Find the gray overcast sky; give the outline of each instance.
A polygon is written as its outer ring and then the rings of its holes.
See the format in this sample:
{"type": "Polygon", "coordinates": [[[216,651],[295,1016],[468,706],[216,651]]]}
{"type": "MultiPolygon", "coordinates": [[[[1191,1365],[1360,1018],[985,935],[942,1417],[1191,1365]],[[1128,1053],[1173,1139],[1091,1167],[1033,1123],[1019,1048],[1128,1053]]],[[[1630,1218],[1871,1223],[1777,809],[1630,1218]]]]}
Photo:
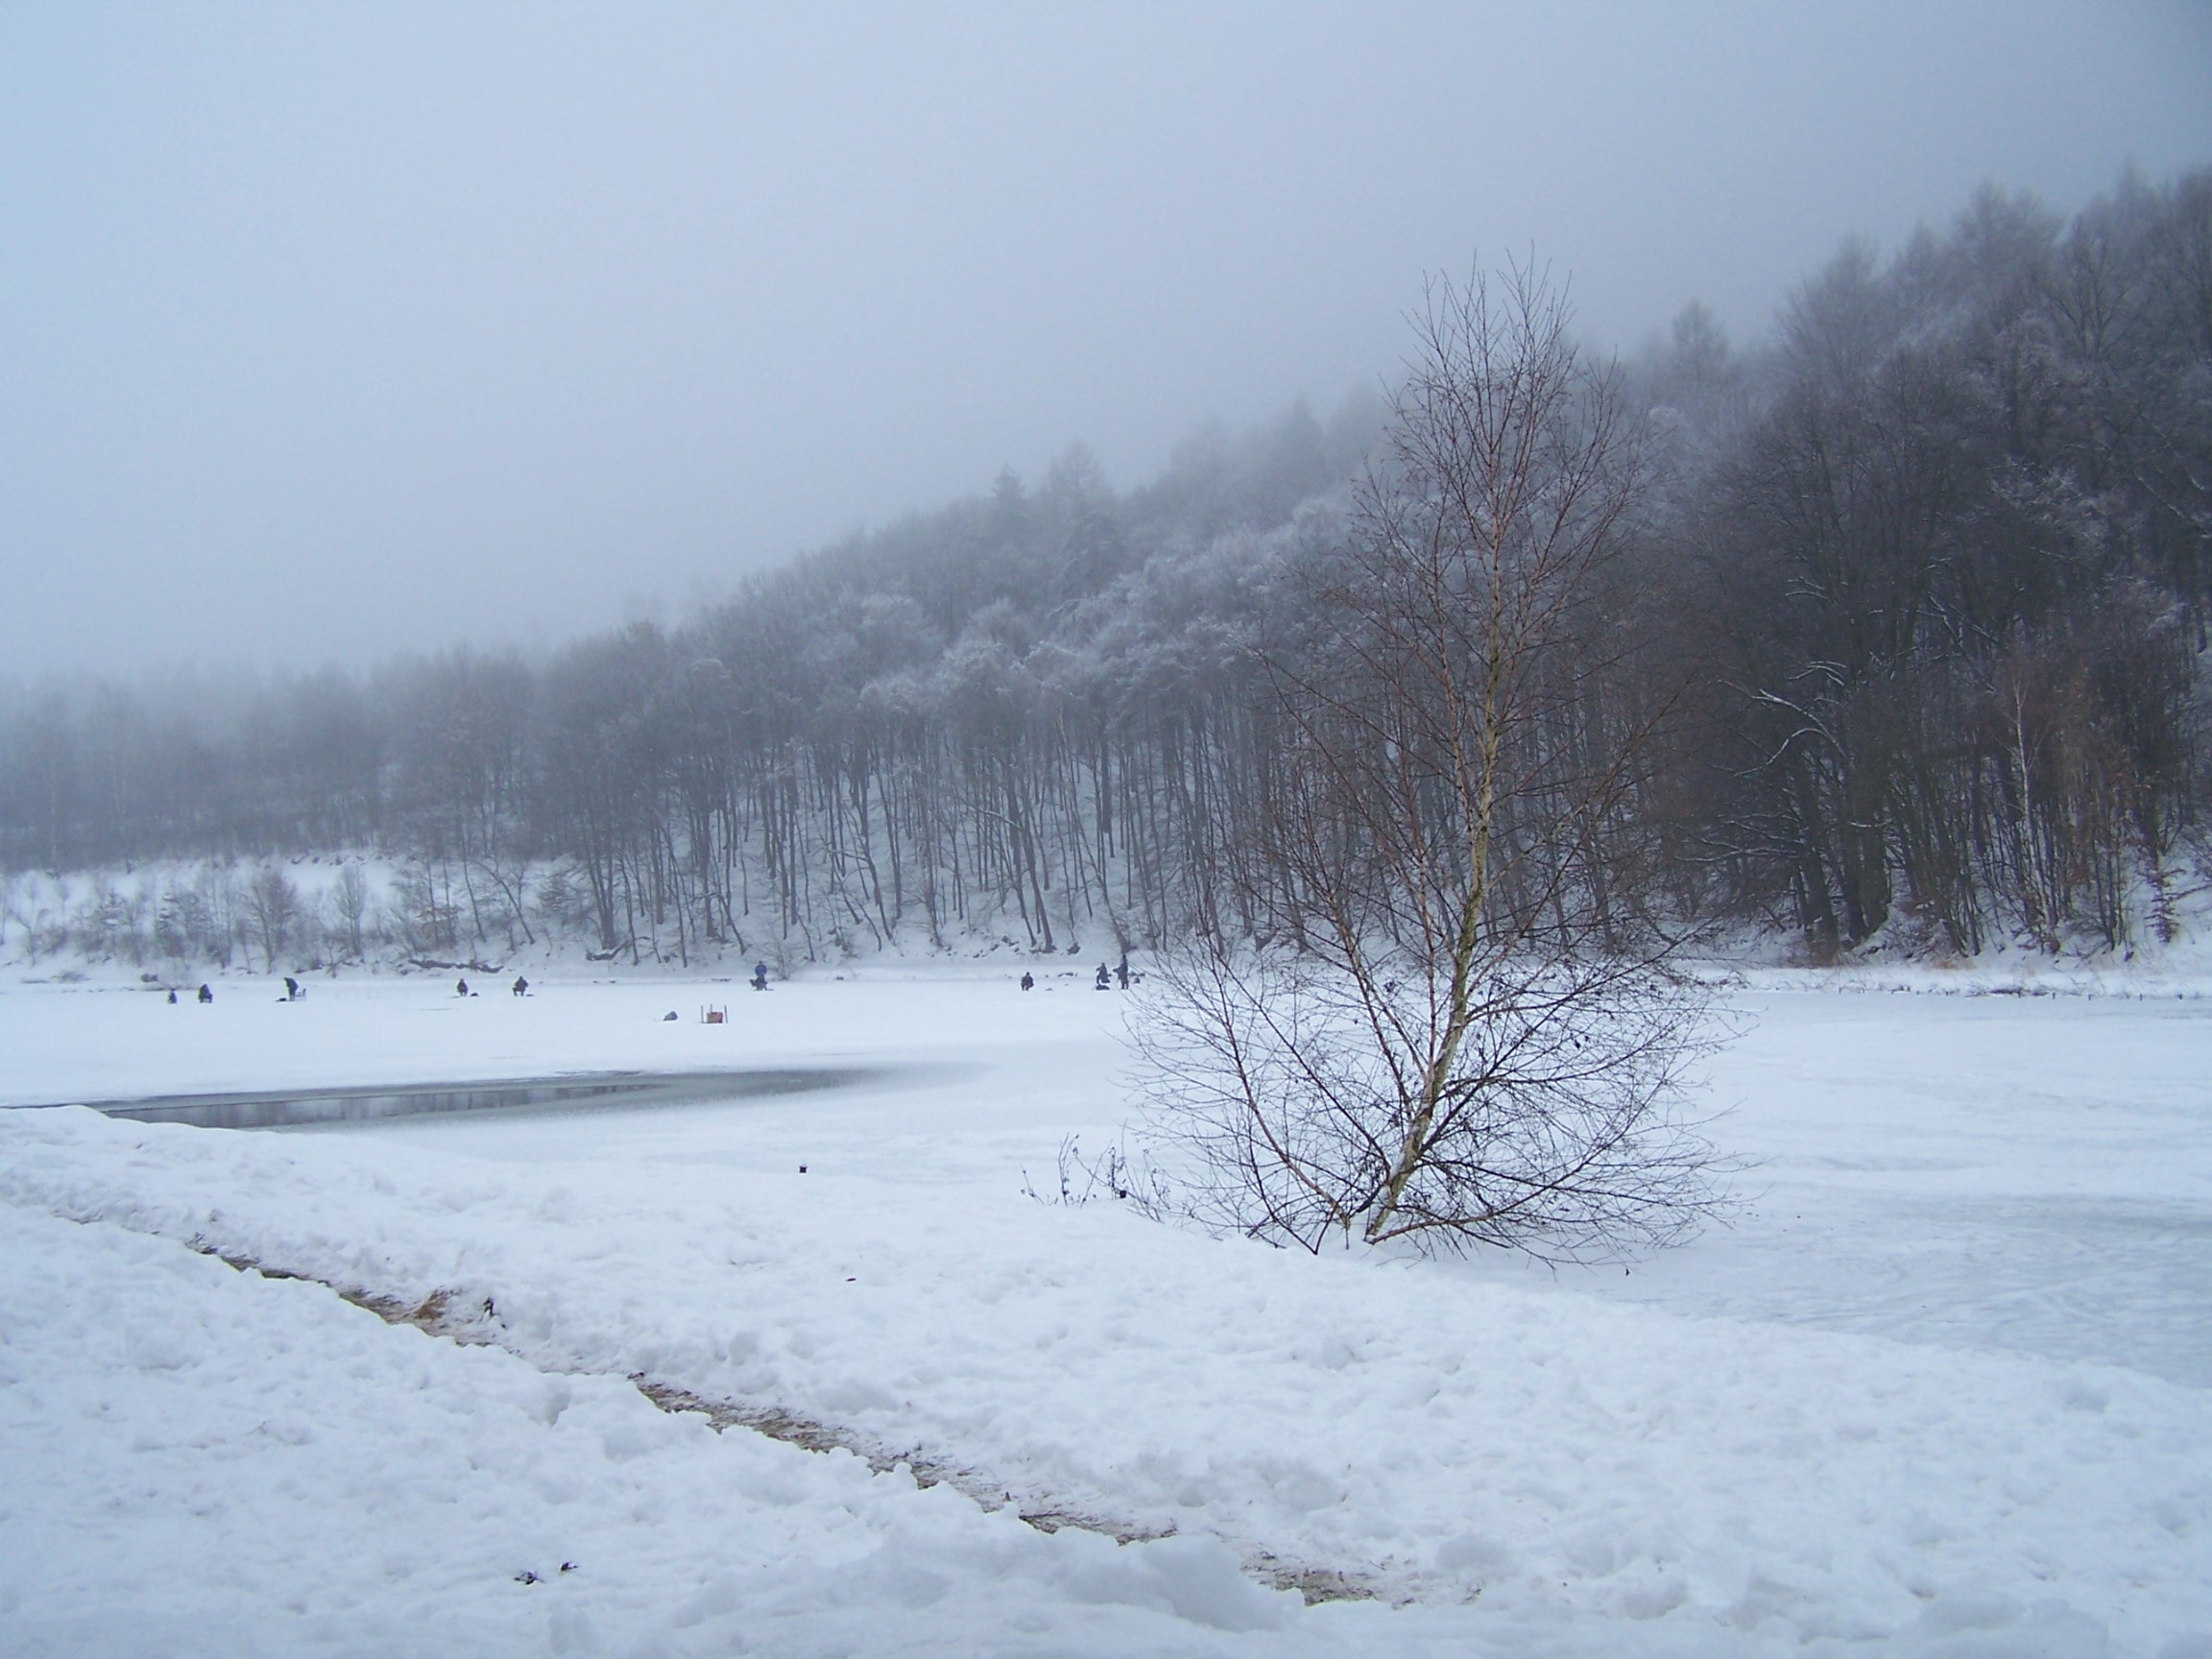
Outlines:
{"type": "Polygon", "coordinates": [[[1743,338],[1763,332],[1785,291],[1854,230],[1889,249],[1920,220],[1945,220],[1985,178],[2076,208],[2133,158],[2155,178],[2212,158],[2212,4],[2177,3],[1174,6],[912,8],[197,5],[119,9],[56,1],[0,11],[0,674],[176,663],[307,667],[460,641],[546,643],[689,597],[858,526],[984,489],[1001,464],[1029,474],[1081,437],[1119,487],[1143,480],[1201,420],[1259,421],[1304,393],[1321,409],[1390,370],[1423,272],[1529,246],[1573,275],[1585,333],[1631,346],[1695,296],[1743,338]]]}

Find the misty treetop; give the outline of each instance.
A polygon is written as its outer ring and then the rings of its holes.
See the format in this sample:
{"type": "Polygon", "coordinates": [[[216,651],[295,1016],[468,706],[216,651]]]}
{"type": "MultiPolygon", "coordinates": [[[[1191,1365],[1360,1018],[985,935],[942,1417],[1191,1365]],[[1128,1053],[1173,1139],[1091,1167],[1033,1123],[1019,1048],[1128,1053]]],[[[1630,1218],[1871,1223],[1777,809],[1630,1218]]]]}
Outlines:
{"type": "MultiPolygon", "coordinates": [[[[412,950],[467,953],[580,932],[594,952],[687,960],[727,948],[805,956],[985,931],[1041,950],[1162,941],[1193,927],[1267,941],[1295,926],[1300,794],[1274,664],[1338,620],[1310,613],[1330,562],[1343,558],[1382,400],[1357,399],[1325,424],[1301,406],[1253,436],[1199,435],[1152,484],[1118,496],[1079,449],[1047,471],[801,559],[673,630],[632,624],[539,661],[464,652],[280,681],[219,721],[145,687],[18,691],[0,721],[0,860],[9,871],[86,869],[162,857],[256,858],[376,848],[409,872],[385,930],[412,950]]],[[[1596,752],[1623,729],[1651,733],[1589,846],[1599,877],[1673,916],[1736,916],[1845,946],[1889,931],[1969,951],[1998,931],[2053,947],[2163,933],[2200,859],[2206,764],[2201,661],[2212,589],[2212,169],[2158,186],[2132,176],[2069,222],[1993,188],[1886,262],[1852,243],[1790,297],[1771,343],[1739,350],[1697,306],[1623,371],[1640,477],[1595,604],[1630,622],[1636,648],[1577,663],[1549,711],[1548,753],[1596,752]]],[[[232,893],[174,896],[272,939],[243,875],[232,893]]],[[[326,920],[316,950],[368,950],[357,894],[349,926],[326,920]]]]}

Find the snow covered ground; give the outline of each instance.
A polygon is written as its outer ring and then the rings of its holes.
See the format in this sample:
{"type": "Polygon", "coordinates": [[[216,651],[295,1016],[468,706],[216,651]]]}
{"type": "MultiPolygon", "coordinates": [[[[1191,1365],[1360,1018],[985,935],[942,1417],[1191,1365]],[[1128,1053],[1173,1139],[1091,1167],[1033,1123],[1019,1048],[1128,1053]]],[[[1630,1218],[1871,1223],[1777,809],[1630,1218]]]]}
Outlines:
{"type": "Polygon", "coordinates": [[[2100,996],[1836,995],[1829,976],[1768,974],[1736,997],[1748,1029],[1713,1069],[1719,1140],[1751,1162],[1739,1223],[1629,1273],[1286,1254],[1158,1228],[1112,1208],[1037,1205],[1062,1134],[1103,1140],[1122,1112],[1120,998],[1056,976],[1024,997],[1010,967],[823,973],[758,997],[732,984],[550,979],[528,998],[457,998],[443,978],[318,980],[301,1004],[229,979],[207,1009],[110,984],[0,988],[0,1102],[790,1063],[891,1067],[873,1084],[805,1096],[246,1133],[117,1122],[79,1109],[0,1116],[0,1653],[1843,1653],[2212,1655],[2212,1002],[2166,980],[2106,978],[2100,996]],[[658,1410],[630,1377],[707,1399],[787,1410],[871,1451],[958,1473],[957,1488],[658,1410]],[[435,1296],[470,1346],[381,1320],[319,1285],[237,1272],[205,1250],[412,1307],[435,1296]],[[1310,1606],[1269,1584],[1335,1573],[1378,1599],[1310,1606]],[[1025,1527],[1016,1510],[1066,1512],[1153,1542],[1025,1527]]]}

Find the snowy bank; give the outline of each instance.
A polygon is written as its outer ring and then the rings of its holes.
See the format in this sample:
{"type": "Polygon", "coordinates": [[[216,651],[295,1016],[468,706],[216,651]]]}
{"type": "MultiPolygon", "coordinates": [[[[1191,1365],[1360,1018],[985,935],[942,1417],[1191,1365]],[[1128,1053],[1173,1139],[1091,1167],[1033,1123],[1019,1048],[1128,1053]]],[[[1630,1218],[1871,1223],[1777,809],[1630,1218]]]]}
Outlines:
{"type": "Polygon", "coordinates": [[[344,982],[300,1005],[224,998],[207,1011],[113,992],[36,988],[0,995],[7,1096],[28,1102],[151,1092],[803,1059],[904,1066],[898,1080],[801,1098],[257,1135],[117,1122],[82,1111],[0,1113],[0,1215],[11,1223],[5,1442],[25,1470],[0,1524],[19,1620],[57,1651],[128,1651],[151,1628],[255,1629],[271,1650],[349,1650],[357,1631],[492,1628],[536,1593],[514,1650],[828,1650],[1732,1652],[2170,1653],[2212,1625],[2212,1397],[2201,1305],[2212,1134],[2200,1108],[2208,1029],[2197,1002],[1767,997],[1713,1082],[1726,1142],[1761,1161],[1742,1225],[1617,1278],[1352,1256],[1312,1261],[1020,1196],[1063,1132],[1112,1125],[1119,997],[947,974],[789,984],[764,996],[567,983],[529,998],[457,999],[440,984],[344,982]],[[968,1495],[658,1413],[627,1380],[637,1374],[707,1399],[773,1405],[958,1470],[1013,1501],[994,1513],[968,1495]],[[410,1303],[445,1291],[484,1348],[384,1325],[321,1288],[234,1273],[186,1243],[410,1303]],[[1240,1556],[1345,1572],[1382,1601],[1306,1608],[1232,1571],[1240,1556]],[[1175,1536],[1157,1545],[1022,1527],[1025,1506],[1175,1536]],[[475,1519],[452,1547],[407,1547],[415,1505],[475,1519]],[[656,1018],[718,993],[731,1025],[656,1018]],[[99,1591],[130,1531],[130,1588],[99,1591]],[[2143,1249],[2110,1247],[2115,1214],[2143,1249]]]}

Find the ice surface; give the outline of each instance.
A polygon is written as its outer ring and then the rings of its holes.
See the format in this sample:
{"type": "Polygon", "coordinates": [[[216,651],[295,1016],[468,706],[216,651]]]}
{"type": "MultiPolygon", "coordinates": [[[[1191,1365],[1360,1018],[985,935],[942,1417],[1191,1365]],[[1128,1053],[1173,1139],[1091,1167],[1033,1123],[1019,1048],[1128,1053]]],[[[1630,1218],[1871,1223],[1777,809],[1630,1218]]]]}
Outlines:
{"type": "Polygon", "coordinates": [[[2027,998],[1891,993],[1861,996],[1768,991],[1735,998],[1751,1022],[1747,1035],[1715,1064],[1710,1100],[1723,1113],[1715,1137],[1753,1163],[1738,1185],[1757,1200],[1728,1235],[1618,1274],[1565,1275],[1564,1283],[1680,1310],[1865,1332],[1948,1346],[2012,1349],[2060,1360],[2104,1360],[2204,1388],[2212,1379],[2212,1004],[2197,997],[2065,996],[2027,998]]]}
{"type": "Polygon", "coordinates": [[[1750,1029],[1713,1069],[1718,1138],[1754,1163],[1739,1224],[1625,1274],[1285,1254],[1021,1197],[1069,1130],[1099,1138],[1123,1111],[1116,997],[1056,979],[1023,998],[1012,974],[874,972],[749,993],[552,980],[531,998],[460,1000],[435,982],[339,980],[294,1005],[227,983],[210,1010],[99,986],[0,992],[0,1089],[12,1100],[799,1063],[904,1067],[899,1077],[806,1097],[253,1134],[116,1122],[83,1111],[0,1115],[0,1214],[11,1268],[0,1307],[0,1647],[19,1651],[857,1651],[1699,1653],[1839,1651],[2152,1654],[2212,1630],[2212,1115],[2202,1110],[2212,1034],[2202,1000],[1742,993],[1750,1029]],[[1075,1529],[1046,1537],[952,1491],[658,1414],[624,1379],[637,1371],[706,1397],[770,1403],[974,1473],[1012,1496],[1176,1537],[1127,1548],[1075,1529]],[[400,1299],[493,1305],[473,1349],[382,1324],[319,1287],[233,1273],[181,1240],[400,1299]],[[1303,1608],[1232,1568],[1262,1556],[1351,1573],[1407,1604],[1303,1608]],[[729,1026],[658,1021],[703,998],[731,1004],[729,1026]]]}

